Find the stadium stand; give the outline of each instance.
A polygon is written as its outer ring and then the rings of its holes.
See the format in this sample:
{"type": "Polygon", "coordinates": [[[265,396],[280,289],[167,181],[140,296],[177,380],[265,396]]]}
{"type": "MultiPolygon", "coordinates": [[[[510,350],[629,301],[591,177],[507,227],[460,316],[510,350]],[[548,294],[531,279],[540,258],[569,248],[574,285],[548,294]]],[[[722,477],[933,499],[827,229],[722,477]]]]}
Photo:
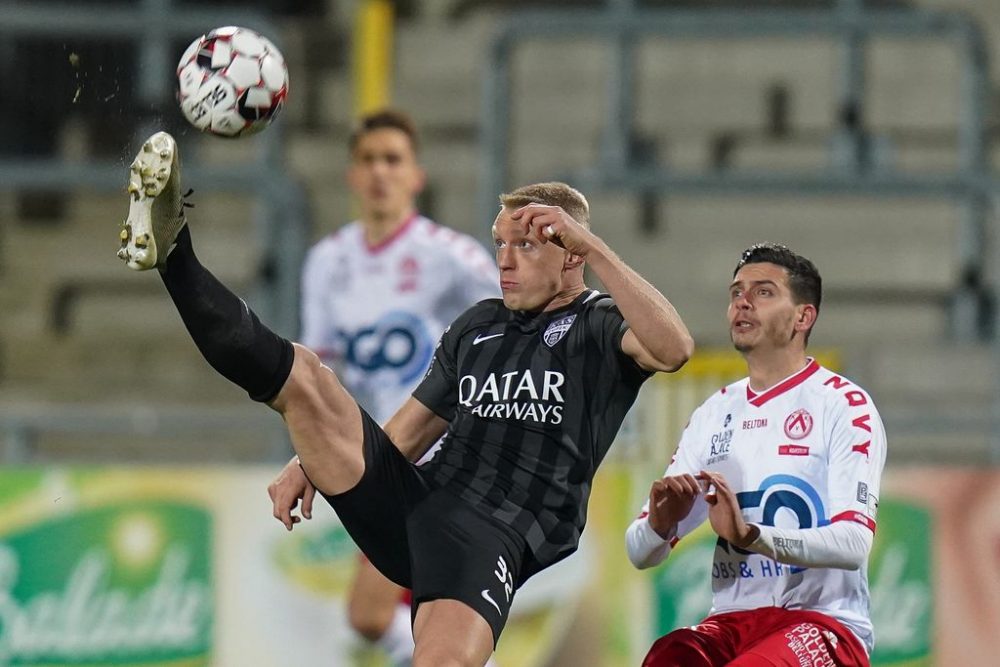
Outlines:
{"type": "MultiPolygon", "coordinates": [[[[905,460],[940,457],[942,439],[951,439],[969,461],[989,457],[989,411],[998,393],[992,342],[954,340],[950,296],[966,279],[960,260],[962,208],[945,198],[674,196],[590,191],[595,223],[615,247],[673,299],[703,347],[726,344],[719,336],[726,287],[719,282],[744,246],[762,237],[785,242],[813,257],[826,277],[828,310],[821,319],[815,344],[841,349],[843,368],[878,396],[897,456],[905,460]],[[943,428],[957,420],[969,426],[963,432],[943,428]]],[[[74,192],[57,226],[27,224],[19,209],[19,192],[0,191],[0,313],[0,405],[46,402],[54,406],[91,401],[235,407],[245,399],[203,365],[153,279],[125,289],[113,255],[114,226],[125,211],[120,195],[84,189],[74,192]],[[159,339],[154,354],[146,343],[152,328],[159,339]]],[[[651,164],[719,171],[758,168],[800,170],[830,165],[832,143],[845,118],[837,103],[839,44],[832,40],[676,40],[648,38],[638,45],[634,130],[651,164]]],[[[413,112],[423,127],[430,184],[427,213],[485,239],[489,220],[477,203],[481,159],[482,85],[488,45],[499,21],[529,3],[442,1],[403,4],[397,31],[394,103],[413,112]]],[[[600,156],[612,54],[604,42],[584,37],[527,42],[513,53],[510,183],[550,177],[592,166],[600,156]]],[[[303,181],[314,214],[314,238],[352,214],[342,173],[352,88],[342,41],[349,34],[350,16],[343,3],[304,3],[302,14],[276,17],[292,74],[292,92],[285,120],[287,168],[303,181]]],[[[869,47],[864,127],[871,169],[890,167],[918,174],[956,169],[963,73],[953,47],[941,41],[878,38],[869,47]]],[[[198,192],[198,249],[226,279],[256,295],[271,268],[259,233],[248,235],[255,209],[246,195],[198,192]]],[[[36,444],[46,458],[113,459],[128,438],[79,440],[39,435],[36,444]]],[[[222,167],[252,151],[251,145],[184,136],[184,159],[222,167]]],[[[958,1],[875,3],[880,7],[946,8],[972,12],[989,34],[992,49],[1000,42],[1000,10],[989,3],[958,1]]],[[[91,152],[83,126],[71,120],[58,129],[56,155],[87,159],[91,152]]],[[[228,443],[233,460],[278,457],[262,439],[249,445],[242,435],[228,443]]],[[[788,2],[783,7],[829,8],[834,2],[788,2]]],[[[116,151],[126,160],[132,136],[124,131],[116,151]]],[[[645,8],[690,7],[692,3],[638,3],[645,8]]],[[[198,457],[202,452],[173,449],[174,458],[198,457]]],[[[997,109],[990,108],[990,132],[996,135],[997,109]]],[[[603,3],[581,2],[573,6],[596,9],[603,3]]]]}

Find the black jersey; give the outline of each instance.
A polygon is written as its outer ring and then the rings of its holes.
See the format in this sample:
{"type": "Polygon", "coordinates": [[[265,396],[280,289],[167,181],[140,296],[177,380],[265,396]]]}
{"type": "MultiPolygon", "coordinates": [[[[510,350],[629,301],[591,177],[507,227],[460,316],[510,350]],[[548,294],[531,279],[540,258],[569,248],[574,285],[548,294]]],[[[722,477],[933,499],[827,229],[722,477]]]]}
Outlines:
{"type": "Polygon", "coordinates": [[[484,300],[461,315],[443,335],[427,375],[413,396],[450,423],[442,449],[423,469],[432,485],[442,486],[516,531],[524,539],[535,562],[527,564],[521,580],[575,551],[584,525],[592,481],[643,381],[650,376],[621,350],[621,340],[628,327],[611,297],[587,289],[566,307],[543,313],[512,312],[498,299],[484,300]]]}

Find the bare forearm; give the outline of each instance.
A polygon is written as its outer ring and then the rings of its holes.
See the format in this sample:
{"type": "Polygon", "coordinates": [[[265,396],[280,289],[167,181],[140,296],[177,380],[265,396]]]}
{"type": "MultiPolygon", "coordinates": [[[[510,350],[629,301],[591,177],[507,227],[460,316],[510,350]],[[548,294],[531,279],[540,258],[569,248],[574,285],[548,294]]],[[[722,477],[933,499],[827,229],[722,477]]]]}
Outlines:
{"type": "Polygon", "coordinates": [[[646,350],[663,365],[663,370],[675,370],[684,364],[693,352],[694,344],[688,329],[673,306],[664,295],[623,261],[602,241],[596,249],[587,255],[588,264],[614,299],[630,329],[646,350]]]}
{"type": "Polygon", "coordinates": [[[434,440],[426,441],[421,434],[409,430],[398,428],[391,419],[386,425],[384,429],[392,442],[409,461],[418,461],[423,455],[433,444],[434,440]]]}
{"type": "Polygon", "coordinates": [[[416,399],[410,398],[384,426],[384,430],[394,444],[406,458],[412,461],[417,461],[443,434],[447,426],[446,422],[421,404],[416,399]]]}

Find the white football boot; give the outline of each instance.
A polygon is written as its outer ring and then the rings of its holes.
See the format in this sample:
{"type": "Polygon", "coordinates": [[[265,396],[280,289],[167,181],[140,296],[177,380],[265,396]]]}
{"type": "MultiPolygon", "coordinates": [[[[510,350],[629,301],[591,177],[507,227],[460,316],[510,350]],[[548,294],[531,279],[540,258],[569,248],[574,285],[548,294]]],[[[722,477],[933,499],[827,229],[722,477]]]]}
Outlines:
{"type": "Polygon", "coordinates": [[[146,270],[165,265],[168,254],[179,232],[186,222],[180,186],[179,152],[175,140],[168,133],[160,131],[147,139],[130,167],[127,189],[130,199],[128,217],[122,224],[120,235],[121,246],[117,254],[132,270],[146,270]]]}

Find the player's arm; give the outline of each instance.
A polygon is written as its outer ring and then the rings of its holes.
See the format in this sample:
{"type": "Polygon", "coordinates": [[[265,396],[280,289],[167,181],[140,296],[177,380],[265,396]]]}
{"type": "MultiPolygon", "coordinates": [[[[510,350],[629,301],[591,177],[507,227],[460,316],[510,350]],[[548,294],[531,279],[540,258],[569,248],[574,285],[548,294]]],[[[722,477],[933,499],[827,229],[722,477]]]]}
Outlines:
{"type": "Polygon", "coordinates": [[[646,370],[670,372],[678,370],[693,354],[694,342],[680,316],[666,297],[622,260],[603,240],[579,224],[559,207],[530,204],[513,213],[511,218],[519,219],[537,230],[539,238],[553,242],[585,260],[613,298],[629,327],[622,340],[622,350],[646,370]]]}
{"type": "Polygon", "coordinates": [[[668,557],[671,549],[680,537],[679,527],[683,521],[689,517],[700,494],[699,484],[693,475],[687,473],[676,475],[666,474],[652,483],[648,499],[639,516],[626,531],[626,546],[630,561],[636,568],[643,569],[657,565],[668,557]]]}
{"type": "Polygon", "coordinates": [[[759,536],[745,549],[764,555],[782,563],[804,567],[818,567],[857,570],[866,562],[873,543],[873,533],[860,525],[849,523],[836,523],[826,526],[807,529],[781,529],[769,526],[759,526],[759,536]]]}
{"type": "Polygon", "coordinates": [[[400,451],[411,461],[417,461],[445,432],[448,422],[411,396],[389,420],[384,427],[385,432],[400,451]]]}
{"type": "Polygon", "coordinates": [[[267,487],[268,493],[272,503],[272,511],[274,518],[281,522],[289,531],[303,519],[311,519],[313,501],[316,490],[307,477],[299,462],[298,456],[294,456],[267,487]],[[301,517],[293,514],[301,499],[301,517]]]}
{"type": "Polygon", "coordinates": [[[823,567],[856,570],[864,564],[872,546],[873,532],[856,523],[842,522],[819,527],[802,529],[786,529],[746,522],[739,507],[736,494],[722,474],[702,470],[697,477],[705,493],[705,500],[709,506],[708,515],[714,532],[734,546],[766,556],[782,563],[805,567],[823,567]]]}
{"type": "Polygon", "coordinates": [[[707,508],[701,496],[701,488],[691,471],[698,469],[698,462],[694,460],[692,442],[694,438],[695,413],[683,435],[677,450],[663,477],[652,482],[648,498],[639,514],[626,531],[626,548],[630,560],[636,568],[643,569],[657,565],[666,559],[677,541],[700,525],[706,518],[707,508]]]}

